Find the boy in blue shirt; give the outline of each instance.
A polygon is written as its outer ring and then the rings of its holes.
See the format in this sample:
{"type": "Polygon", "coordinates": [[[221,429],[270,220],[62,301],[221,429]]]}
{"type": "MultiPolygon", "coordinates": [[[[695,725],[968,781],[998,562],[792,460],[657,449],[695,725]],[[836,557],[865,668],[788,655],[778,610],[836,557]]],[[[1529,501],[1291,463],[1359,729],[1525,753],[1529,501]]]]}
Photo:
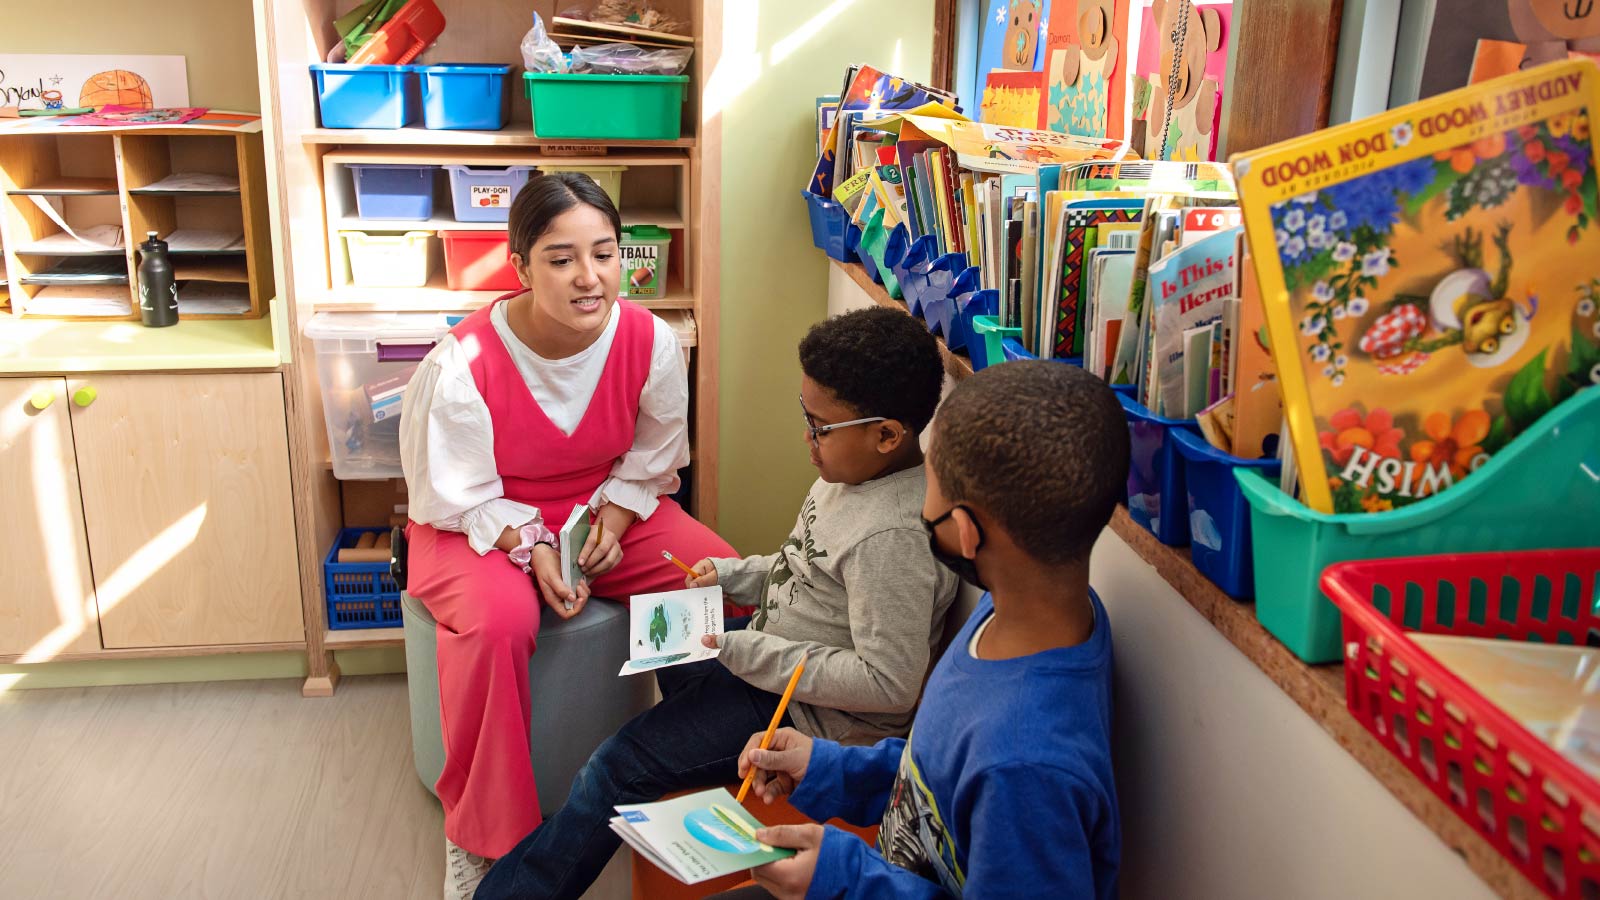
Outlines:
{"type": "Polygon", "coordinates": [[[871,747],[847,747],[782,728],[767,751],[757,749],[762,734],[753,735],[739,763],[740,775],[756,767],[755,790],[768,802],[792,791],[791,804],[819,822],[837,816],[856,824],[881,823],[876,850],[845,832],[815,824],[763,829],[757,839],[801,852],[753,871],[759,884],[779,898],[995,897],[1114,898],[1120,855],[1120,827],[1109,751],[1112,654],[1110,623],[1087,578],[1090,550],[1125,491],[1130,444],[1120,405],[1104,382],[1076,367],[1043,361],[1010,363],[984,370],[956,387],[937,414],[926,459],[927,489],[923,515],[934,557],[987,593],[933,671],[909,739],[885,739],[871,747]]]}

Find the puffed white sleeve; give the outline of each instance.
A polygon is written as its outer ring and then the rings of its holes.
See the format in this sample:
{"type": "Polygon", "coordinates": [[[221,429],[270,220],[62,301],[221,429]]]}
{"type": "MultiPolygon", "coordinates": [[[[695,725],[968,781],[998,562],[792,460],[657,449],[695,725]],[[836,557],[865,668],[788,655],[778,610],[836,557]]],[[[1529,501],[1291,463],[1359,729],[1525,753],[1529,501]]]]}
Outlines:
{"type": "Polygon", "coordinates": [[[506,528],[517,528],[542,519],[540,509],[505,498],[495,460],[493,423],[486,405],[478,391],[460,343],[448,336],[420,363],[405,392],[400,429],[401,458],[408,489],[408,516],[414,521],[466,534],[470,545],[480,556],[492,549],[506,528]]]}
{"type": "Polygon", "coordinates": [[[590,501],[595,508],[609,502],[633,511],[642,519],[647,519],[657,508],[659,495],[675,492],[681,482],[676,472],[689,463],[687,374],[677,337],[668,324],[653,315],[654,331],[650,371],[641,395],[633,445],[614,465],[610,475],[590,501]]]}

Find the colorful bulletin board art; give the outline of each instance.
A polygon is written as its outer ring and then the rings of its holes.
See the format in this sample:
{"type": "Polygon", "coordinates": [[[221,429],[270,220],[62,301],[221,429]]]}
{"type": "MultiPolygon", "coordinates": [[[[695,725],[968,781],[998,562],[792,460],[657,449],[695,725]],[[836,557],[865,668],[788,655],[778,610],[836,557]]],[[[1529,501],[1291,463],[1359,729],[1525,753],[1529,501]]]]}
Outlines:
{"type": "Polygon", "coordinates": [[[16,106],[26,109],[60,108],[64,106],[101,107],[112,105],[148,109],[162,107],[187,107],[189,100],[185,57],[179,56],[156,56],[0,53],[0,106],[16,106]]]}
{"type": "Polygon", "coordinates": [[[1136,78],[1149,85],[1149,104],[1142,112],[1136,108],[1134,118],[1144,120],[1144,157],[1191,162],[1214,160],[1227,60],[1227,36],[1231,27],[1231,2],[1197,4],[1188,0],[1157,0],[1143,12],[1136,78]]]}
{"type": "Polygon", "coordinates": [[[980,120],[988,124],[1031,129],[1039,127],[1038,119],[1043,91],[1043,73],[1030,71],[1026,72],[996,71],[989,73],[980,108],[980,120]]]}
{"type": "Polygon", "coordinates": [[[1121,137],[1125,130],[1123,119],[1127,41],[1120,35],[1126,35],[1130,0],[1058,0],[1053,12],[1046,46],[1045,93],[1041,107],[1041,128],[1090,137],[1121,137]]]}
{"type": "Polygon", "coordinates": [[[1397,48],[1396,72],[1400,72],[1402,57],[1411,57],[1414,81],[1397,89],[1390,105],[1397,105],[1549,62],[1573,58],[1593,58],[1600,50],[1600,17],[1592,0],[1481,0],[1471,3],[1439,4],[1409,42],[1403,33],[1397,48]]]}
{"type": "MultiPolygon", "coordinates": [[[[986,85],[987,74],[996,70],[1029,71],[1037,69],[1041,61],[1046,29],[1051,12],[1051,0],[988,0],[988,14],[982,25],[976,83],[980,86],[986,85]],[[1032,29],[1031,37],[1025,25],[1030,22],[1032,29]]],[[[1072,0],[1058,0],[1068,4],[1072,0]]]]}

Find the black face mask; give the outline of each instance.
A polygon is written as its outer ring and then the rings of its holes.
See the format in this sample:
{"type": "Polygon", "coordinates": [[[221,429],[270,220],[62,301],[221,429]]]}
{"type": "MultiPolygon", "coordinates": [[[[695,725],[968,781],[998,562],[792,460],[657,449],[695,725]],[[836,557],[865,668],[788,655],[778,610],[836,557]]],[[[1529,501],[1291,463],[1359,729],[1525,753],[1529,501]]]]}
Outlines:
{"type": "Polygon", "coordinates": [[[945,551],[939,546],[935,532],[937,526],[951,517],[955,509],[963,509],[972,518],[974,527],[978,532],[979,539],[978,548],[981,549],[984,539],[981,527],[970,509],[959,503],[932,522],[923,517],[922,522],[928,535],[930,551],[934,558],[960,578],[986,592],[988,588],[981,580],[974,559],[945,551]]]}

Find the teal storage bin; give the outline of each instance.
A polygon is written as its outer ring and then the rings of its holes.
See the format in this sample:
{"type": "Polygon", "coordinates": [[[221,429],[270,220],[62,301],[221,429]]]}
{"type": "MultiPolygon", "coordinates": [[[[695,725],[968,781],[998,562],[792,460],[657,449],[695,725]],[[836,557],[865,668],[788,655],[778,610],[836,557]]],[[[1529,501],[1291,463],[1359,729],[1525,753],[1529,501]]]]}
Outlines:
{"type": "Polygon", "coordinates": [[[1257,619],[1302,660],[1313,665],[1341,660],[1341,614],[1320,590],[1319,579],[1325,567],[1344,561],[1459,553],[1600,547],[1600,389],[1587,389],[1546,414],[1462,482],[1423,501],[1388,513],[1330,515],[1315,512],[1280,491],[1276,483],[1251,470],[1234,473],[1251,507],[1257,619]]]}
{"type": "Polygon", "coordinates": [[[541,138],[581,140],[677,140],[681,135],[682,111],[687,93],[689,76],[523,73],[526,95],[531,103],[534,135],[541,138]]]}
{"type": "Polygon", "coordinates": [[[875,280],[882,284],[891,298],[902,299],[902,291],[897,278],[890,266],[885,263],[885,252],[889,237],[889,231],[884,228],[885,211],[881,209],[875,211],[862,229],[857,254],[862,258],[864,266],[869,260],[876,274],[875,280]]]}
{"type": "Polygon", "coordinates": [[[982,338],[982,353],[974,352],[969,347],[969,354],[975,371],[1006,361],[1007,356],[1004,350],[1004,340],[1009,337],[1014,339],[1022,334],[1022,328],[1007,328],[1000,325],[996,316],[979,315],[973,317],[973,331],[982,338]]]}

